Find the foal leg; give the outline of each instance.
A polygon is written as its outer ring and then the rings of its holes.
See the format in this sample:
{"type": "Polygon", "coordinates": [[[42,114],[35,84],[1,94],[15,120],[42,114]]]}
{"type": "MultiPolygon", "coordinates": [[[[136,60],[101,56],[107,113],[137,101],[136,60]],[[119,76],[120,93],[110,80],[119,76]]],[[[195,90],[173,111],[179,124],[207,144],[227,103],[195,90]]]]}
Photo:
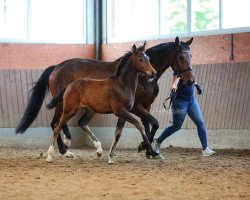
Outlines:
{"type": "Polygon", "coordinates": [[[119,117],[117,124],[115,133],[115,137],[112,143],[109,153],[109,157],[108,164],[113,164],[114,162],[114,154],[116,147],[117,144],[120,138],[122,131],[123,128],[126,122],[124,119],[120,118],[119,117]]]}
{"type": "Polygon", "coordinates": [[[101,143],[90,129],[87,124],[89,123],[89,122],[93,117],[95,113],[94,112],[90,110],[85,108],[84,111],[85,111],[84,114],[79,121],[78,124],[83,130],[84,131],[86,132],[93,142],[94,145],[97,150],[96,153],[97,151],[97,156],[100,157],[102,156],[102,152],[103,152],[102,148],[101,143]]]}
{"type": "Polygon", "coordinates": [[[143,140],[145,144],[146,152],[146,156],[147,158],[151,158],[152,153],[152,149],[148,139],[146,135],[145,130],[142,124],[130,114],[127,110],[123,109],[124,110],[117,110],[115,113],[116,116],[120,117],[129,122],[133,124],[140,132],[142,136],[143,140]]]}
{"type": "Polygon", "coordinates": [[[141,119],[141,121],[145,129],[145,132],[147,136],[148,137],[150,133],[150,124],[147,120],[143,119],[141,119]]]}
{"type": "MultiPolygon", "coordinates": [[[[66,149],[68,149],[70,147],[71,143],[71,135],[68,127],[66,123],[62,128],[63,130],[64,135],[63,136],[63,142],[66,149]]],[[[58,103],[57,106],[58,108],[62,109],[63,107],[63,101],[62,101],[58,103]]],[[[59,136],[60,138],[62,137],[60,136],[59,136]]],[[[59,118],[58,121],[60,118],[59,116],[59,118]]]]}
{"type": "Polygon", "coordinates": [[[71,144],[71,138],[72,138],[68,127],[67,124],[65,124],[62,129],[63,129],[63,134],[64,132],[63,138],[63,142],[66,148],[69,148],[71,144]]]}
{"type": "MultiPolygon", "coordinates": [[[[150,108],[146,109],[140,104],[138,104],[134,106],[132,112],[133,113],[142,119],[142,121],[150,123],[152,127],[151,131],[148,136],[147,134],[150,143],[154,142],[153,141],[154,136],[159,127],[158,121],[149,113],[150,108]]],[[[145,149],[145,147],[144,140],[138,147],[138,152],[140,152],[145,149]]]]}

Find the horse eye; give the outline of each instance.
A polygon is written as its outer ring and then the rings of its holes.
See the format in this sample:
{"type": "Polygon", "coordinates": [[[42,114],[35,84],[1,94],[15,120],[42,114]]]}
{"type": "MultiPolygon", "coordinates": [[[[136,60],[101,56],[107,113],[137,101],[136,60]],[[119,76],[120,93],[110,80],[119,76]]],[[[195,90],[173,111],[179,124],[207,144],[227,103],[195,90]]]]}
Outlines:
{"type": "Polygon", "coordinates": [[[141,58],[138,60],[141,62],[143,62],[143,59],[141,58]]]}
{"type": "Polygon", "coordinates": [[[184,60],[184,56],[180,56],[180,58],[179,56],[180,60],[184,61],[182,60],[184,60]]]}

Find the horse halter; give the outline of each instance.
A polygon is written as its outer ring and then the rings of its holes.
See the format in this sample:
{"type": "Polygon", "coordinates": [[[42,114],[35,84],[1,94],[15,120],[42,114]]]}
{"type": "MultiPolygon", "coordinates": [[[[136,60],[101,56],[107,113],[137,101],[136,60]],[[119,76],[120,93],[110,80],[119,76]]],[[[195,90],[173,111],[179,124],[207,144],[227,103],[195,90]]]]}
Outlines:
{"type": "MultiPolygon", "coordinates": [[[[178,60],[178,56],[181,54],[177,54],[174,60],[175,61],[176,61],[178,69],[178,72],[174,72],[179,75],[177,76],[180,77],[181,77],[184,72],[188,71],[192,71],[192,67],[188,66],[186,69],[182,70],[181,70],[178,60]]],[[[189,50],[180,50],[182,51],[178,51],[178,53],[188,53],[191,51],[189,50]]]]}

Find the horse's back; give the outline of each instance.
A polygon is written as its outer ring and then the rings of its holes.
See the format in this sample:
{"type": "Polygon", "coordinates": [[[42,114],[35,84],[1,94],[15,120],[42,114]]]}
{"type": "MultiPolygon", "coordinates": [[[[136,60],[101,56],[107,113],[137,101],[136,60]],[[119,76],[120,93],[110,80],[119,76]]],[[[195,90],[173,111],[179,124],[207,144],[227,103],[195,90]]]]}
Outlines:
{"type": "MultiPolygon", "coordinates": [[[[57,65],[52,73],[51,72],[50,79],[50,90],[55,91],[56,94],[56,90],[59,88],[65,87],[73,81],[82,78],[103,79],[108,78],[109,76],[115,72],[117,63],[116,61],[112,62],[108,62],[95,60],[87,59],[76,58],[68,60],[67,60],[57,65]]],[[[53,91],[52,94],[53,96],[53,91]]]]}
{"type": "Polygon", "coordinates": [[[56,66],[54,73],[58,74],[59,77],[63,74],[71,74],[78,79],[81,78],[86,78],[103,79],[108,77],[113,73],[115,72],[116,67],[116,63],[114,62],[108,62],[95,60],[75,58],[75,59],[68,60],[63,62],[56,66]]]}

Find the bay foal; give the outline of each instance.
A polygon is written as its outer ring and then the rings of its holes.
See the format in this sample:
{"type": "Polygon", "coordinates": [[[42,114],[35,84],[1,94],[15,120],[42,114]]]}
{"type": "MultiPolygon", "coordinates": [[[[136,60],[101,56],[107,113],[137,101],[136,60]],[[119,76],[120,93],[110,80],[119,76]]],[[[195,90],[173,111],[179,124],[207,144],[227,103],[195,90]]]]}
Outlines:
{"type": "MultiPolygon", "coordinates": [[[[138,77],[138,73],[141,72],[151,78],[156,76],[156,72],[150,63],[148,56],[144,52],[146,47],[144,46],[137,49],[135,45],[133,45],[132,50],[123,56],[116,70],[115,74],[106,79],[101,80],[93,79],[81,79],[74,81],[64,89],[60,91],[58,95],[57,94],[46,107],[51,108],[56,107],[57,103],[63,99],[63,107],[60,119],[56,120],[57,122],[54,128],[54,136],[53,141],[48,150],[48,156],[46,160],[48,162],[52,162],[52,158],[54,151],[54,146],[59,134],[59,132],[66,123],[76,114],[79,109],[83,108],[85,112],[91,111],[92,112],[106,114],[113,113],[117,116],[133,124],[140,132],[146,147],[146,155],[148,159],[151,155],[151,146],[145,133],[143,125],[128,112],[133,108],[135,100],[135,92],[137,87],[138,77]]],[[[88,125],[86,124],[84,129],[89,129],[88,125]]]]}

